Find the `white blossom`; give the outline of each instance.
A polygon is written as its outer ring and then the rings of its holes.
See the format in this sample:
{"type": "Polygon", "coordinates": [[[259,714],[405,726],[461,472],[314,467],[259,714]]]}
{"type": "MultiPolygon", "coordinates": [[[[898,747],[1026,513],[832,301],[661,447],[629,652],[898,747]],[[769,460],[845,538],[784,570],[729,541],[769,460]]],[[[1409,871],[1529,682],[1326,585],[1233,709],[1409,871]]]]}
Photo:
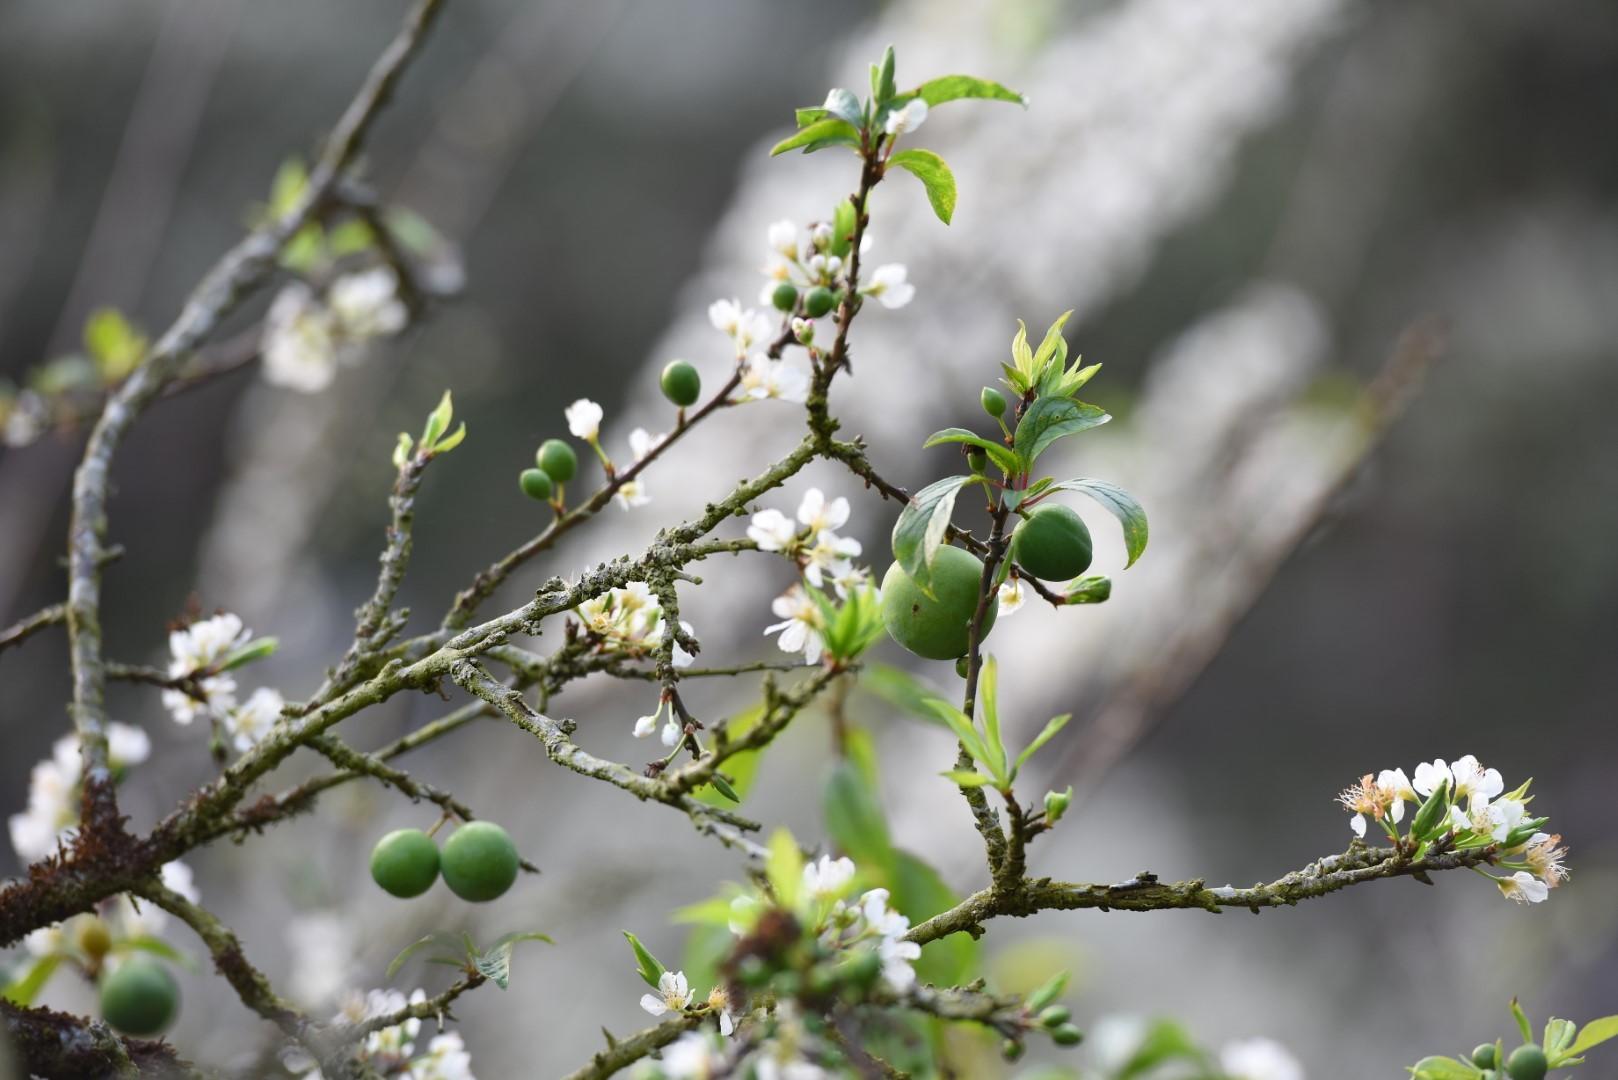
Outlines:
{"type": "Polygon", "coordinates": [[[772,612],[783,621],[771,625],[764,630],[765,635],[781,632],[776,644],[782,651],[790,653],[802,652],[807,663],[813,664],[819,661],[824,649],[824,643],[821,633],[822,617],[818,608],[800,585],[795,585],[784,594],[772,601],[772,612]]]}
{"type": "Polygon", "coordinates": [[[816,899],[834,899],[840,897],[854,877],[856,870],[855,864],[847,857],[835,858],[823,854],[819,859],[804,866],[802,876],[803,889],[816,899]]]}
{"type": "Polygon", "coordinates": [[[710,321],[714,327],[734,340],[738,357],[744,355],[752,345],[767,338],[770,333],[770,321],[768,316],[751,308],[742,308],[739,301],[734,299],[720,299],[711,304],[708,311],[710,321]]]}
{"type": "Polygon", "coordinates": [[[1435,759],[1435,761],[1418,764],[1414,772],[1413,788],[1421,797],[1429,796],[1443,784],[1447,783],[1451,785],[1451,795],[1453,795],[1454,778],[1448,765],[1443,759],[1435,759]]]}
{"type": "Polygon", "coordinates": [[[768,508],[753,514],[746,535],[755,542],[761,551],[782,551],[790,547],[798,531],[791,518],[779,510],[768,508]]]}
{"type": "Polygon", "coordinates": [[[921,126],[927,118],[929,109],[926,102],[920,98],[914,98],[901,108],[890,112],[884,123],[884,130],[886,134],[894,136],[915,130],[921,126]]]}
{"type": "Polygon", "coordinates": [[[1009,578],[998,589],[998,615],[1002,617],[1008,616],[1014,613],[1022,607],[1026,601],[1026,592],[1024,584],[1020,578],[1009,578]]]}
{"type": "Polygon", "coordinates": [[[244,703],[226,715],[223,726],[232,739],[237,751],[244,752],[261,741],[270,731],[278,720],[284,704],[283,696],[274,689],[261,687],[255,690],[244,703]]]}
{"type": "Polygon", "coordinates": [[[563,411],[570,433],[575,437],[588,442],[595,442],[598,438],[600,426],[604,414],[601,406],[590,399],[582,398],[576,400],[563,411]]]}
{"type": "Polygon", "coordinates": [[[797,511],[798,520],[812,531],[833,530],[843,527],[850,519],[850,505],[848,499],[840,496],[828,502],[820,488],[810,488],[804,494],[797,511]]]}
{"type": "Polygon", "coordinates": [[[834,580],[847,577],[852,569],[851,559],[861,553],[862,547],[857,539],[840,537],[828,529],[818,532],[814,544],[807,553],[803,573],[810,584],[817,588],[822,588],[824,577],[828,576],[834,580]]]}
{"type": "Polygon", "coordinates": [[[265,315],[261,339],[264,378],[271,384],[304,393],[317,393],[329,386],[336,373],[338,344],[336,319],[307,286],[294,281],[279,292],[265,315]]]}
{"type": "Polygon", "coordinates": [[[162,701],[176,723],[188,725],[200,716],[224,719],[235,706],[236,682],[230,674],[210,673],[251,639],[251,632],[244,627],[240,618],[232,613],[222,613],[170,632],[169,643],[171,655],[168,672],[171,678],[189,678],[201,675],[196,681],[201,698],[195,698],[187,690],[169,689],[163,691],[162,701]]]}
{"type": "Polygon", "coordinates": [[[807,400],[810,379],[807,372],[784,361],[772,360],[760,353],[750,356],[743,370],[740,385],[743,397],[759,400],[776,399],[802,404],[807,400]]]}
{"type": "Polygon", "coordinates": [[[867,926],[879,936],[878,951],[882,961],[882,977],[892,990],[902,993],[915,984],[916,975],[911,963],[920,957],[921,949],[917,943],[902,940],[910,928],[907,917],[888,908],[889,891],[879,888],[864,893],[860,898],[860,909],[867,926]]]}
{"type": "Polygon", "coordinates": [[[640,1000],[641,1007],[651,1015],[659,1016],[671,1011],[683,1011],[691,1004],[692,994],[683,971],[665,971],[659,977],[657,994],[646,993],[640,1000]]]}
{"type": "Polygon", "coordinates": [[[1533,874],[1549,888],[1556,888],[1570,873],[1564,863],[1568,850],[1560,846],[1561,836],[1557,834],[1546,834],[1541,832],[1533,835],[1525,846],[1522,855],[1533,874]]]}
{"type": "Polygon", "coordinates": [[[408,323],[408,310],[398,296],[398,282],[392,270],[386,267],[376,268],[339,277],[328,290],[327,303],[342,334],[352,342],[362,342],[370,339],[395,334],[408,323]]]}
{"type": "Polygon", "coordinates": [[[405,1075],[411,1080],[475,1080],[470,1065],[470,1056],[459,1033],[453,1032],[443,1032],[435,1036],[429,1041],[427,1054],[412,1061],[405,1075]]]}
{"type": "Polygon", "coordinates": [[[1519,904],[1543,902],[1547,898],[1549,886],[1526,871],[1517,871],[1507,878],[1496,879],[1496,883],[1505,897],[1519,904]]]}
{"type": "Polygon", "coordinates": [[[1475,756],[1468,754],[1451,763],[1450,770],[1454,780],[1454,795],[1458,798],[1464,795],[1472,799],[1491,800],[1503,792],[1504,786],[1502,776],[1496,769],[1483,767],[1475,756]]]}
{"type": "MultiPolygon", "coordinates": [[[[844,563],[841,569],[832,570],[832,582],[839,599],[846,600],[850,594],[869,585],[870,568],[851,563],[844,563]]],[[[880,600],[879,592],[874,599],[880,600]]]]}
{"type": "Polygon", "coordinates": [[[773,222],[768,229],[768,243],[771,250],[793,261],[798,257],[799,243],[797,226],[789,218],[773,222]]]}
{"type": "Polygon", "coordinates": [[[886,264],[875,269],[871,275],[869,283],[863,287],[862,292],[875,297],[888,309],[898,309],[904,307],[914,298],[915,287],[907,281],[907,268],[901,264],[886,264]]]}
{"type": "Polygon", "coordinates": [[[1256,1037],[1228,1043],[1219,1053],[1220,1069],[1232,1080],[1305,1080],[1305,1073],[1301,1064],[1282,1045],[1268,1038],[1256,1037]]]}
{"type": "MultiPolygon", "coordinates": [[[[70,734],[57,739],[53,745],[51,758],[37,763],[31,771],[27,809],[23,813],[10,816],[8,820],[9,837],[18,856],[24,863],[36,861],[55,852],[59,845],[75,835],[78,816],[78,786],[82,771],[82,759],[78,735],[70,734]]],[[[107,732],[109,765],[117,771],[142,762],[149,757],[151,746],[149,738],[143,729],[114,721],[108,724],[107,732]]]]}
{"type": "Polygon", "coordinates": [[[717,1048],[708,1032],[691,1031],[682,1035],[663,1050],[656,1069],[647,1073],[668,1080],[709,1080],[720,1075],[727,1064],[725,1055],[717,1048]]]}

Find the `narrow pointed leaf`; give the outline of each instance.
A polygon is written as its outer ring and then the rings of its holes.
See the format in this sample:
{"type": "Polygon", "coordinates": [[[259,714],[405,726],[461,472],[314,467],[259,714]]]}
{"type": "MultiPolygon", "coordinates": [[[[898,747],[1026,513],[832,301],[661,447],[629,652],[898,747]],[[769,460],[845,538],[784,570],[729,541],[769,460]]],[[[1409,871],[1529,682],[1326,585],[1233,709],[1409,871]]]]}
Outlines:
{"type": "Polygon", "coordinates": [[[1593,1020],[1585,1024],[1567,1050],[1568,1054],[1580,1054],[1602,1043],[1618,1037],[1618,1015],[1612,1015],[1593,1020]]]}
{"type": "Polygon", "coordinates": [[[992,778],[982,773],[971,770],[952,770],[939,774],[961,787],[974,788],[988,786],[996,782],[992,778]]]}
{"type": "Polygon", "coordinates": [[[1063,714],[1050,720],[1036,737],[1021,753],[1017,758],[1016,765],[1019,769],[1042,747],[1064,728],[1071,718],[1071,714],[1063,714]]]}
{"type": "Polygon", "coordinates": [[[997,682],[998,668],[996,660],[992,656],[985,659],[981,667],[977,697],[982,703],[984,722],[984,737],[986,747],[993,756],[988,764],[996,779],[1004,782],[1007,778],[1007,757],[1002,740],[997,701],[997,682]]]}
{"type": "Polygon", "coordinates": [[[658,987],[659,978],[666,969],[661,963],[639,940],[634,934],[628,931],[621,931],[631,947],[636,958],[638,975],[654,990],[658,987]]]}
{"type": "Polygon", "coordinates": [[[981,736],[966,716],[959,710],[947,702],[935,700],[928,703],[935,714],[944,721],[973,758],[980,763],[992,767],[993,759],[981,736]]]}
{"type": "Polygon", "coordinates": [[[912,173],[924,186],[929,202],[938,218],[947,225],[951,220],[955,209],[957,196],[956,182],[949,167],[937,153],[923,149],[907,149],[895,153],[889,160],[890,165],[903,168],[912,173]]]}
{"type": "Polygon", "coordinates": [[[926,81],[905,96],[910,97],[919,97],[931,107],[951,100],[974,99],[1003,101],[1027,106],[1027,98],[1022,94],[993,81],[965,75],[948,75],[926,81]]]}
{"type": "Polygon", "coordinates": [[[407,946],[392,959],[385,972],[385,979],[391,980],[409,957],[420,950],[430,946],[435,946],[453,950],[458,948],[460,939],[458,935],[448,931],[434,931],[407,946]]]}
{"type": "Polygon", "coordinates": [[[828,116],[803,128],[774,145],[769,152],[771,157],[798,148],[814,148],[835,143],[857,144],[858,133],[854,126],[839,118],[828,116]]]}

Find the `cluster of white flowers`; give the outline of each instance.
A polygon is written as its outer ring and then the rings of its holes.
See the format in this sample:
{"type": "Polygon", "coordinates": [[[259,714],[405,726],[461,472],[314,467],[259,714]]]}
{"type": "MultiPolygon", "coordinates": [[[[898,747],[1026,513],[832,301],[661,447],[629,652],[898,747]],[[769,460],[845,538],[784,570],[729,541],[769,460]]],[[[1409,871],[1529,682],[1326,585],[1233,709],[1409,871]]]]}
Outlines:
{"type": "Polygon", "coordinates": [[[221,669],[233,654],[249,645],[253,637],[236,614],[222,613],[173,631],[169,634],[170,660],[167,672],[171,678],[193,680],[200,697],[180,689],[164,689],[161,699],[176,723],[187,726],[200,716],[219,723],[238,751],[245,751],[264,739],[279,718],[284,702],[281,694],[272,688],[258,688],[243,702],[236,701],[237,684],[233,676],[221,669]]]}
{"type": "MultiPolygon", "coordinates": [[[[475,1080],[470,1065],[470,1056],[460,1035],[455,1032],[442,1031],[431,1039],[419,1055],[416,1047],[423,1021],[413,1018],[368,1035],[360,1049],[360,1060],[377,1074],[408,1080],[475,1080]]],[[[417,989],[407,997],[402,992],[391,990],[372,990],[365,994],[354,992],[346,997],[335,1018],[342,1023],[354,1024],[394,1013],[426,1000],[425,992],[417,989]]],[[[320,1069],[300,1050],[291,1050],[282,1058],[285,1065],[306,1080],[323,1080],[320,1069]]]]}
{"type": "MultiPolygon", "coordinates": [[[[51,757],[36,764],[31,771],[27,811],[9,816],[8,825],[11,843],[21,862],[30,863],[49,856],[74,835],[79,815],[79,783],[82,773],[82,758],[78,735],[68,734],[55,741],[51,757]]],[[[144,729],[112,721],[107,728],[109,764],[115,771],[143,762],[150,756],[151,743],[144,729]]]]}
{"type": "Polygon", "coordinates": [[[278,292],[264,319],[261,343],[264,379],[273,384],[304,393],[318,393],[331,384],[339,365],[357,362],[369,341],[399,332],[408,323],[408,311],[398,295],[398,281],[390,269],[379,267],[338,277],[321,296],[303,281],[295,281],[278,292]]]}
{"type": "MultiPolygon", "coordinates": [[[[847,286],[848,261],[831,252],[834,238],[832,227],[823,223],[812,225],[805,239],[794,222],[783,219],[770,225],[767,234],[772,259],[765,269],[766,279],[758,301],[764,305],[771,305],[776,289],[783,284],[790,284],[800,289],[822,287],[835,290],[847,286]]],[[[887,309],[901,309],[914,298],[915,288],[907,279],[907,269],[903,264],[891,263],[875,267],[860,287],[860,294],[876,298],[887,309]]],[[[872,235],[867,231],[861,238],[860,255],[865,257],[872,245],[872,235]]],[[[921,113],[925,117],[926,105],[917,100],[921,113]]],[[[768,333],[767,320],[764,333],[768,333]]]]}
{"type": "MultiPolygon", "coordinates": [[[[657,992],[644,994],[640,1000],[641,1007],[652,1016],[661,1016],[670,1012],[681,1012],[691,1007],[695,996],[683,971],[663,971],[659,977],[657,992]]],[[[734,1033],[736,1019],[730,1008],[729,997],[722,986],[715,986],[706,1000],[707,1007],[717,1016],[720,1033],[727,1037],[734,1033]]]]}
{"type": "Polygon", "coordinates": [[[1390,836],[1397,838],[1397,825],[1405,818],[1405,802],[1420,803],[1442,791],[1448,804],[1448,823],[1460,846],[1487,844],[1506,845],[1500,863],[1515,872],[1495,880],[1505,897],[1520,903],[1539,903],[1568,876],[1561,836],[1535,831],[1523,838],[1528,803],[1527,784],[1507,794],[1501,772],[1482,765],[1474,755],[1465,755],[1450,763],[1441,758],[1418,764],[1411,780],[1401,767],[1366,775],[1339,795],[1337,800],[1352,813],[1350,824],[1356,836],[1365,837],[1368,820],[1378,823],[1390,836]]]}
{"type": "MultiPolygon", "coordinates": [[[[847,599],[850,592],[869,584],[869,569],[851,561],[863,551],[860,542],[837,533],[850,519],[850,507],[847,498],[839,497],[828,501],[822,491],[813,487],[804,494],[797,511],[796,522],[780,510],[768,508],[753,514],[746,533],[761,550],[786,553],[799,563],[804,580],[815,589],[833,588],[840,599],[847,599]]],[[[801,584],[796,584],[772,602],[772,611],[780,621],[765,628],[765,635],[780,633],[777,643],[782,651],[803,654],[807,663],[818,663],[823,651],[822,612],[801,584]]]]}

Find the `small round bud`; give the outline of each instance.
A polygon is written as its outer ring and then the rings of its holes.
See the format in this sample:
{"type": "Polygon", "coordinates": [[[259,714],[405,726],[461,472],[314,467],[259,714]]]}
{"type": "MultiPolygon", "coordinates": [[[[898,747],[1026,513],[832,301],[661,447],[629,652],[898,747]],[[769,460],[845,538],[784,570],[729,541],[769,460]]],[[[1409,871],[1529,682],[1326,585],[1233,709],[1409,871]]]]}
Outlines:
{"type": "Polygon", "coordinates": [[[520,487],[524,494],[537,501],[546,502],[551,498],[553,486],[550,476],[542,470],[537,468],[531,468],[522,471],[519,478],[520,487]]]}
{"type": "Polygon", "coordinates": [[[1548,1071],[1548,1060],[1543,1050],[1538,1045],[1526,1044],[1513,1051],[1506,1063],[1506,1073],[1513,1080],[1544,1080],[1548,1071]]]}
{"type": "Polygon", "coordinates": [[[1070,1023],[1058,1025],[1049,1033],[1054,1043],[1061,1046],[1073,1046],[1078,1044],[1083,1040],[1083,1035],[1080,1029],[1070,1023]]]}
{"type": "Polygon", "coordinates": [[[1004,415],[1007,408],[1007,403],[1003,393],[991,387],[984,387],[980,395],[980,402],[986,413],[992,417],[998,418],[1004,415]]]}
{"type": "Polygon", "coordinates": [[[791,321],[791,328],[795,338],[800,344],[807,345],[811,344],[814,338],[815,324],[811,320],[795,316],[791,321]]]}
{"type": "Polygon", "coordinates": [[[1025,1048],[1022,1043],[1011,1039],[1007,1039],[1002,1042],[1001,1051],[1003,1059],[1009,1062],[1015,1062],[1023,1056],[1025,1048]]]}
{"type": "Polygon", "coordinates": [[[100,1004],[102,1015],[108,1024],[125,1034],[144,1037],[154,1035],[166,1028],[173,1019],[179,1005],[179,987],[173,976],[162,963],[142,954],[129,958],[102,979],[100,987],[100,1004]]]}
{"type": "Polygon", "coordinates": [[[1057,1004],[1047,1007],[1039,1012],[1038,1019],[1040,1025],[1047,1028],[1054,1028],[1069,1022],[1071,1018],[1071,1011],[1065,1006],[1057,1004]]]}
{"type": "Polygon", "coordinates": [[[553,438],[545,441],[536,452],[536,463],[550,478],[556,484],[564,484],[571,480],[577,472],[578,460],[575,452],[571,446],[562,440],[553,438]]]}
{"type": "Polygon", "coordinates": [[[516,880],[520,865],[515,845],[505,830],[496,824],[481,820],[466,823],[456,830],[444,844],[440,858],[442,874],[447,885],[461,899],[473,902],[490,901],[504,894],[516,880]]]}
{"type": "Polygon", "coordinates": [[[784,312],[789,312],[795,309],[798,298],[798,288],[790,282],[782,282],[776,286],[771,295],[772,305],[777,309],[784,312]]]}
{"type": "Polygon", "coordinates": [[[107,954],[113,944],[109,926],[99,917],[91,916],[80,927],[77,933],[77,945],[85,954],[93,959],[98,960],[107,954]]]}
{"type": "Polygon", "coordinates": [[[980,474],[984,472],[988,465],[988,458],[986,453],[983,449],[974,447],[967,452],[967,460],[969,467],[973,473],[980,474]]]}
{"type": "Polygon", "coordinates": [[[373,879],[385,891],[396,897],[411,898],[426,892],[439,877],[440,854],[432,838],[419,829],[401,829],[387,834],[375,845],[370,860],[370,869],[373,879]]]}
{"type": "Polygon", "coordinates": [[[693,365],[683,360],[673,360],[663,370],[660,381],[662,392],[670,402],[681,408],[687,407],[695,403],[700,395],[701,385],[700,376],[693,365]]]}
{"type": "Polygon", "coordinates": [[[823,286],[816,286],[806,294],[804,302],[805,311],[809,317],[814,318],[822,317],[832,310],[836,303],[836,296],[830,289],[823,286]]]}
{"type": "Polygon", "coordinates": [[[955,669],[958,676],[963,679],[967,678],[969,673],[969,663],[967,657],[963,656],[955,660],[955,669]]]}
{"type": "Polygon", "coordinates": [[[1055,824],[1066,812],[1072,801],[1072,788],[1070,787],[1062,792],[1048,791],[1043,801],[1048,824],[1055,824]]]}
{"type": "Polygon", "coordinates": [[[1471,1060],[1474,1065],[1480,1068],[1491,1069],[1498,1066],[1498,1053],[1496,1045],[1492,1043],[1478,1045],[1471,1053],[1471,1060]]]}

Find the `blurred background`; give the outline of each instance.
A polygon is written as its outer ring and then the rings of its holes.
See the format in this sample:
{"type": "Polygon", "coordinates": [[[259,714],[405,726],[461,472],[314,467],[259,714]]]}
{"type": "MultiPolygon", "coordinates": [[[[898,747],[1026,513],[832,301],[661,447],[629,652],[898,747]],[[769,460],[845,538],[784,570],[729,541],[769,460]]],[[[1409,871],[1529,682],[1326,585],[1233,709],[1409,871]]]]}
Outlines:
{"type": "MultiPolygon", "coordinates": [[[[913,488],[956,467],[948,452],[916,449],[933,428],[981,422],[976,390],[994,379],[1020,316],[1037,332],[1067,308],[1072,349],[1107,366],[1085,394],[1119,418],[1066,451],[1073,471],[1122,482],[1152,514],[1153,546],[1127,574],[1112,522],[1095,515],[1099,570],[1116,574],[1109,604],[1057,613],[1030,605],[995,631],[1007,705],[1020,729],[1076,713],[1036,783],[1079,786],[1076,813],[1034,856],[1035,871],[1073,880],[1119,880],[1140,870],[1242,884],[1277,877],[1350,839],[1333,794],[1363,772],[1472,752],[1534,790],[1572,849],[1573,882],[1534,908],[1515,908],[1474,875],[1388,882],[1265,915],[1055,913],[991,928],[985,970],[1011,984],[1052,963],[1075,968],[1075,1017],[1176,1015],[1208,1042],[1264,1033],[1282,1039],[1317,1076],[1392,1076],[1425,1052],[1453,1052],[1507,1031],[1506,1001],[1580,1020],[1618,1010],[1618,799],[1618,558],[1618,8],[1607,2],[1272,0],[902,0],[889,4],[454,0],[371,143],[368,177],[457,245],[465,293],[314,397],[266,386],[252,367],[152,409],[118,460],[111,535],[128,553],[106,576],[105,625],[111,656],[162,664],[166,624],[189,604],[231,610],[284,645],[253,677],[305,696],[345,645],[382,539],[392,443],[451,387],[471,437],[425,484],[406,602],[428,628],[471,574],[544,524],[512,481],[576,396],[603,403],[607,445],[621,456],[629,428],[672,424],[654,375],[674,355],[691,359],[716,386],[730,360],[704,309],[716,297],[755,299],[770,221],[821,219],[855,181],[847,156],[764,158],[792,117],[895,43],[901,86],[950,71],[984,75],[1028,92],[1032,108],[966,103],[939,110],[917,138],[949,158],[962,188],[954,225],[939,225],[907,176],[883,186],[873,204],[874,259],[907,263],[918,298],[902,311],[870,310],[855,330],[855,373],[833,404],[893,479],[913,488]],[[1360,402],[1391,356],[1409,407],[1381,441],[1360,402]],[[1401,355],[1426,350],[1437,317],[1448,327],[1446,350],[1417,388],[1401,355]]],[[[155,334],[242,225],[286,156],[310,152],[398,21],[399,2],[66,5],[23,0],[0,9],[0,375],[23,387],[40,361],[75,350],[90,311],[111,304],[155,334]]],[[[386,790],[353,784],[272,835],[194,855],[202,898],[241,930],[250,956],[318,1010],[344,988],[377,986],[392,954],[429,928],[545,929],[558,943],[518,954],[512,989],[476,993],[457,1007],[480,1076],[557,1075],[646,1020],[619,928],[633,929],[667,961],[686,935],[666,917],[740,869],[678,818],[553,768],[525,737],[491,721],[409,759],[408,767],[504,823],[544,871],[489,907],[389,899],[364,880],[363,855],[381,832],[435,817],[386,790]]],[[[637,545],[793,440],[791,408],[770,402],[724,415],[648,479],[652,505],[605,516],[501,594],[509,608],[543,580],[637,545]]],[[[82,433],[60,430],[0,452],[0,626],[62,598],[68,484],[82,433]]],[[[952,758],[947,740],[867,695],[850,706],[878,735],[893,831],[964,893],[982,885],[981,853],[958,794],[933,774],[952,758]]],[[[0,789],[7,814],[25,805],[29,768],[66,729],[66,652],[57,629],[0,658],[0,789]]],[[[790,583],[781,566],[717,565],[686,602],[707,660],[768,658],[768,600],[790,583]]],[[[124,786],[124,805],[143,828],[211,772],[204,732],[173,725],[152,691],[113,687],[114,717],[148,728],[157,750],[124,786]]],[[[830,738],[816,713],[778,742],[745,811],[817,842],[830,738]]],[[[651,703],[645,687],[584,684],[555,702],[594,753],[638,763],[651,751],[628,734],[651,703]]],[[[268,1038],[206,974],[195,974],[174,1040],[204,1062],[241,1061],[268,1038]]],[[[855,502],[851,527],[880,575],[895,511],[828,470],[812,479],[855,502]]],[[[399,699],[344,726],[349,741],[375,746],[449,707],[399,699]]],[[[704,687],[695,704],[713,716],[749,704],[756,686],[704,687]]],[[[90,991],[59,976],[46,1000],[87,1009],[90,991]]],[[[762,504],[794,508],[805,481],[762,504]]]]}

